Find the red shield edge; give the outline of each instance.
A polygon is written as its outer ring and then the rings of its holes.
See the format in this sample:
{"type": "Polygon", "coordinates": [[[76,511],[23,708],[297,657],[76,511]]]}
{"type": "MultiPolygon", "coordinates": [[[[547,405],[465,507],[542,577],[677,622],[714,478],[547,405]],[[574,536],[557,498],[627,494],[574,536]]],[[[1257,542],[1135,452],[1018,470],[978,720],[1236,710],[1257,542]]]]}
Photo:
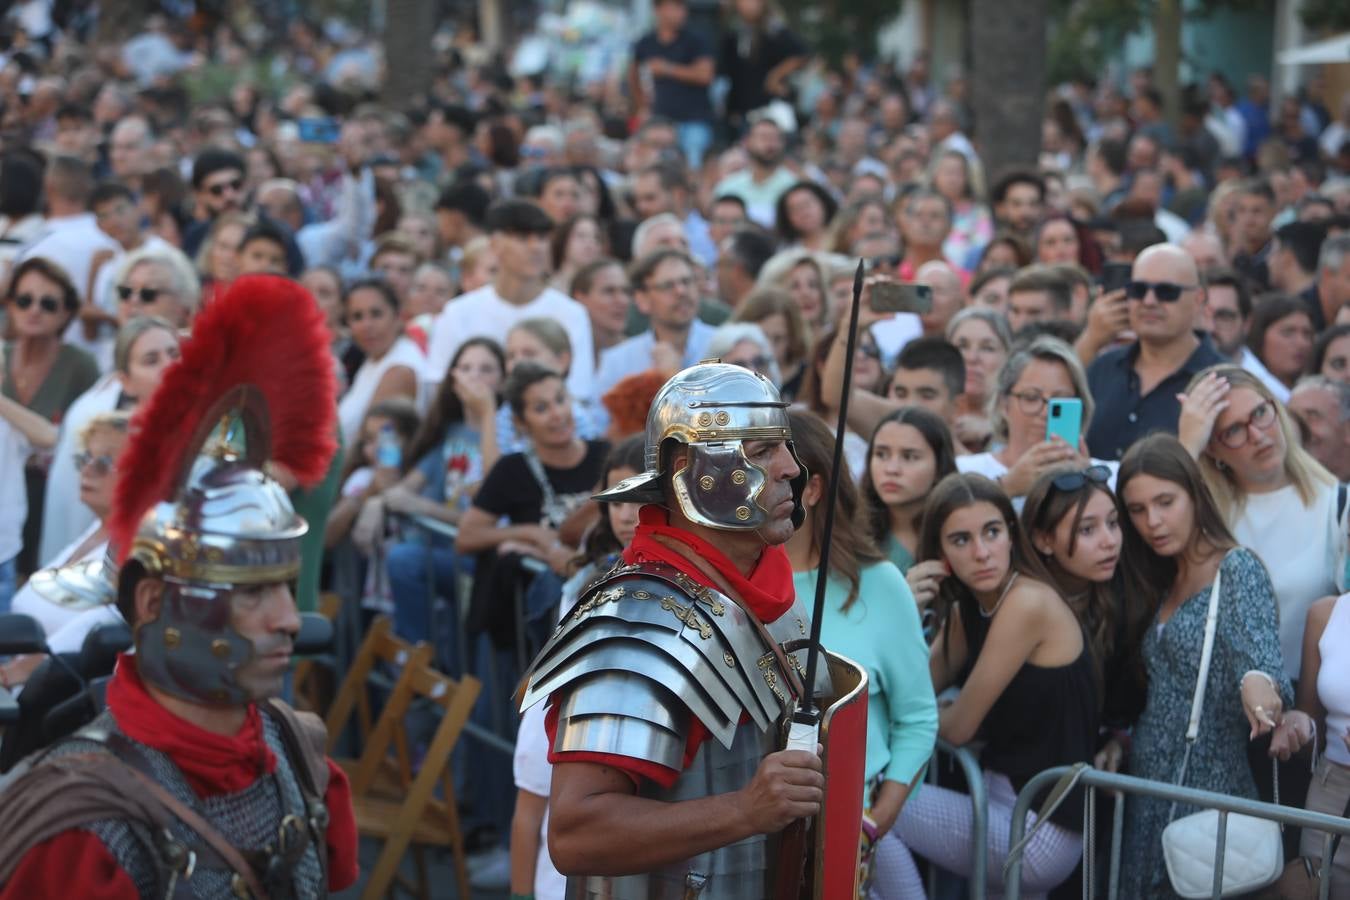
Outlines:
{"type": "Polygon", "coordinates": [[[846,657],[827,651],[826,659],[836,699],[825,710],[820,727],[825,783],[823,815],[812,829],[811,897],[815,900],[848,900],[855,897],[864,794],[867,715],[868,676],[862,667],[846,657]]]}

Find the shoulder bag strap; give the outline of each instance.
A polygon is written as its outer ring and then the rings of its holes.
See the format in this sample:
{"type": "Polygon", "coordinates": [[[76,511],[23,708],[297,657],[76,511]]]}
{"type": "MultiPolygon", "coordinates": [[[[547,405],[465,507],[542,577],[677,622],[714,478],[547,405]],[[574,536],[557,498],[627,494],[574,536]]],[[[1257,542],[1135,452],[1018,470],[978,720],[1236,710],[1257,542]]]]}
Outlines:
{"type": "MultiPolygon", "coordinates": [[[[1198,735],[1209,671],[1212,659],[1212,651],[1217,625],[1221,587],[1222,559],[1216,572],[1209,599],[1202,650],[1197,679],[1197,683],[1192,702],[1191,711],[1185,736],[1185,749],[1182,763],[1176,781],[1177,786],[1184,786],[1190,753],[1198,735]]],[[[1175,815],[1176,805],[1174,801],[1170,808],[1168,819],[1169,823],[1175,815]]]]}
{"type": "Polygon", "coordinates": [[[553,516],[564,516],[552,485],[548,478],[541,461],[532,446],[527,445],[522,454],[527,466],[541,489],[543,497],[542,509],[551,526],[556,528],[562,524],[562,517],[555,524],[553,516]]]}

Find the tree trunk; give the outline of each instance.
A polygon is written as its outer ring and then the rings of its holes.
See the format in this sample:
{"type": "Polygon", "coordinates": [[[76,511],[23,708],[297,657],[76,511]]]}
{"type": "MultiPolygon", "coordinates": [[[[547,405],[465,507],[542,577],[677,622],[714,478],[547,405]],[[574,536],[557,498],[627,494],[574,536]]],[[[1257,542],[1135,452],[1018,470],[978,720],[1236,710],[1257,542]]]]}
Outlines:
{"type": "Polygon", "coordinates": [[[1164,117],[1174,131],[1178,126],[1180,118],[1179,68],[1180,64],[1180,36],[1182,21],[1181,0],[1158,0],[1155,10],[1153,26],[1155,42],[1155,59],[1153,69],[1153,81],[1162,97],[1164,117]]]}
{"type": "Polygon", "coordinates": [[[431,0],[386,0],[386,21],[383,40],[386,63],[386,74],[382,97],[384,104],[392,108],[405,110],[421,103],[428,96],[432,75],[432,54],[431,39],[436,27],[436,4],[431,0]]]}
{"type": "Polygon", "coordinates": [[[971,98],[975,123],[974,136],[990,182],[1011,167],[1036,167],[1040,149],[1041,127],[1044,116],[1047,12],[1048,0],[970,0],[971,98]]]}

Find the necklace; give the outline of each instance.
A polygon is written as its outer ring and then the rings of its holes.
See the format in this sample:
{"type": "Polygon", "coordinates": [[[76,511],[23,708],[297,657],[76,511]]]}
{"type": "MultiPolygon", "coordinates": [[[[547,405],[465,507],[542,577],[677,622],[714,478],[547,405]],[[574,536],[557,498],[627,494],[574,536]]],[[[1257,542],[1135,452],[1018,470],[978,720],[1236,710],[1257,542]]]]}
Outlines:
{"type": "Polygon", "coordinates": [[[992,618],[1001,606],[1020,573],[1014,572],[1008,581],[996,602],[991,609],[987,611],[977,603],[981,616],[987,619],[992,618]]]}

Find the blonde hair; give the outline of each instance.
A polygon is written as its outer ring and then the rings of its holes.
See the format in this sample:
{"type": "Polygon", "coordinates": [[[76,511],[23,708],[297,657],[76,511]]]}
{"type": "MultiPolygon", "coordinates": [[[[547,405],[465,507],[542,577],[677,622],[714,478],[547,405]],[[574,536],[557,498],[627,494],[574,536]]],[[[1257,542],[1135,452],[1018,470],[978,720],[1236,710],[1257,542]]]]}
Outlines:
{"type": "Polygon", "coordinates": [[[90,438],[94,432],[104,429],[126,435],[129,431],[131,412],[116,410],[96,414],[88,419],[79,429],[76,436],[76,445],[81,450],[86,449],[90,438]]]}
{"type": "MultiPolygon", "coordinates": [[[[1284,472],[1297,491],[1304,506],[1311,506],[1319,488],[1337,484],[1336,478],[1303,448],[1298,430],[1286,408],[1260,379],[1238,366],[1230,364],[1220,364],[1208,368],[1195,375],[1185,390],[1191,391],[1197,383],[1211,373],[1227,381],[1231,388],[1244,388],[1254,391],[1275,410],[1277,420],[1285,445],[1284,472]]],[[[1230,526],[1241,514],[1245,506],[1246,494],[1237,482],[1232,470],[1227,467],[1220,468],[1217,460],[1209,454],[1202,452],[1198,461],[1206,483],[1230,526]]]]}
{"type": "Polygon", "coordinates": [[[1083,403],[1082,424],[1085,430],[1094,416],[1095,402],[1089,386],[1086,374],[1078,355],[1067,343],[1053,336],[1044,334],[1037,337],[1024,347],[1012,353],[998,372],[995,389],[988,396],[988,412],[995,436],[1006,440],[1008,436],[1008,423],[1002,409],[1003,401],[1007,400],[1028,365],[1033,361],[1058,362],[1065,367],[1074,386],[1075,394],[1083,403]]]}

